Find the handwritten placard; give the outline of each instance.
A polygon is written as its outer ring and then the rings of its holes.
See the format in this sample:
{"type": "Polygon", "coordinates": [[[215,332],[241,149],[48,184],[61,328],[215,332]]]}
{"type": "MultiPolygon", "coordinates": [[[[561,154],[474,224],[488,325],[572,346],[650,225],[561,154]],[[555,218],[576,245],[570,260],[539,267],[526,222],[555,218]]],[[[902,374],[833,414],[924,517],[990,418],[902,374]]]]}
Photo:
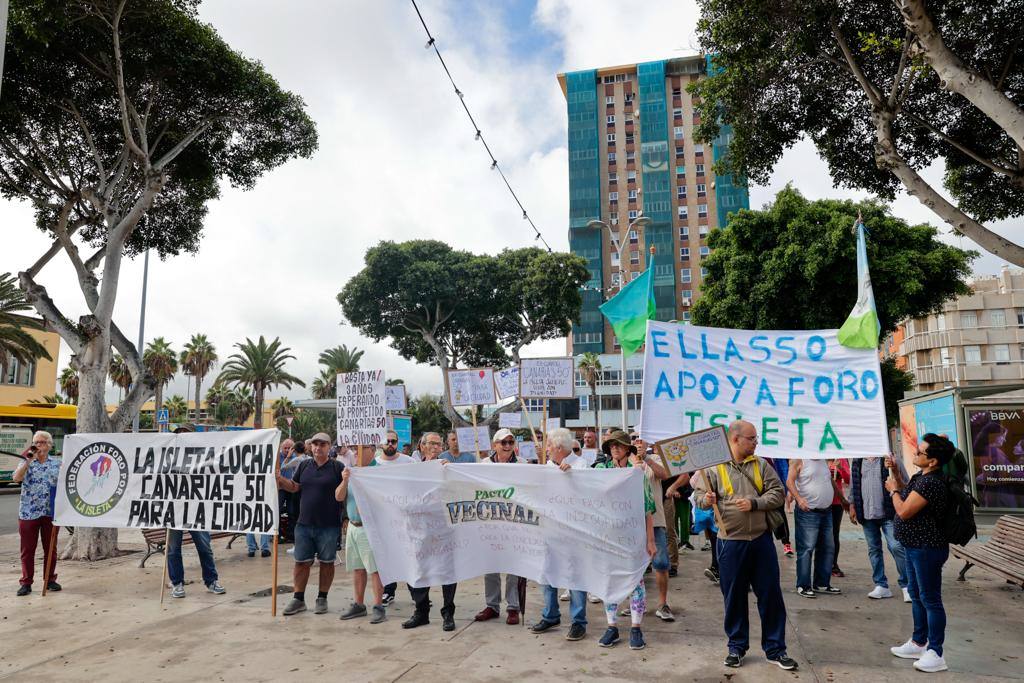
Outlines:
{"type": "Polygon", "coordinates": [[[598,449],[594,448],[583,448],[581,451],[581,456],[586,462],[589,467],[593,467],[597,459],[598,453],[598,449]]]}
{"type": "Polygon", "coordinates": [[[538,460],[537,451],[535,445],[532,441],[523,441],[518,444],[518,459],[521,461],[528,461],[533,462],[538,460]]]}
{"type": "Polygon", "coordinates": [[[387,419],[385,403],[385,379],[383,370],[374,370],[337,374],[337,436],[338,444],[360,445],[378,445],[384,441],[387,428],[387,419]]]}
{"type": "Polygon", "coordinates": [[[390,385],[385,387],[386,409],[389,411],[403,411],[407,409],[407,397],[406,390],[404,385],[390,385]]]}
{"type": "Polygon", "coordinates": [[[523,427],[523,412],[507,412],[505,413],[499,413],[499,428],[519,429],[523,427]]]}
{"type": "Polygon", "coordinates": [[[654,444],[655,452],[661,456],[665,466],[673,475],[685,473],[728,462],[732,457],[725,428],[721,426],[706,429],[660,441],[654,444]]]}
{"type": "Polygon", "coordinates": [[[494,379],[498,397],[499,400],[515,397],[519,395],[519,366],[512,367],[499,370],[494,373],[494,379]]]}
{"type": "Polygon", "coordinates": [[[462,406],[485,405],[497,403],[495,392],[494,375],[492,368],[474,368],[461,370],[447,370],[448,386],[451,405],[457,407],[462,406]]]}
{"type": "Polygon", "coordinates": [[[473,427],[461,427],[456,429],[456,432],[460,451],[473,453],[479,451],[486,454],[491,448],[489,429],[486,425],[480,425],[475,428],[475,433],[473,427]]]}
{"type": "Polygon", "coordinates": [[[574,360],[570,357],[562,358],[546,358],[522,359],[520,366],[520,390],[519,397],[524,398],[562,398],[569,399],[574,397],[574,360]]]}

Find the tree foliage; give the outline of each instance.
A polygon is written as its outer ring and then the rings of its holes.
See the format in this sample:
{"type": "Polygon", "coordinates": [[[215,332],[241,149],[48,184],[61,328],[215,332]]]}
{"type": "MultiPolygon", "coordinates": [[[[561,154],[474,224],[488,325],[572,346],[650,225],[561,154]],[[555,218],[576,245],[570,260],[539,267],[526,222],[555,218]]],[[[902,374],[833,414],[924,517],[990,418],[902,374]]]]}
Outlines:
{"type": "Polygon", "coordinates": [[[262,334],[256,343],[247,338],[245,342],[235,344],[239,351],[231,355],[223,366],[217,381],[251,388],[254,398],[255,428],[262,428],[262,411],[266,390],[278,386],[290,389],[295,385],[305,386],[304,382],[284,369],[286,361],[296,358],[289,353],[290,349],[282,346],[279,337],[268,343],[262,334]]]}
{"type": "Polygon", "coordinates": [[[155,406],[155,413],[159,413],[162,406],[163,389],[173,378],[177,372],[179,367],[177,354],[168,342],[162,337],[157,337],[148,344],[143,356],[143,362],[148,372],[153,378],[156,383],[155,406]]]}
{"type": "Polygon", "coordinates": [[[30,334],[29,329],[43,329],[38,320],[27,317],[22,313],[31,309],[13,277],[8,273],[2,273],[0,277],[0,368],[6,369],[14,359],[22,363],[30,363],[39,358],[52,359],[45,347],[30,334]]]}
{"type": "Polygon", "coordinates": [[[763,183],[785,150],[806,135],[813,141],[838,185],[863,189],[890,201],[901,186],[922,201],[943,220],[987,250],[1019,265],[1024,265],[1024,249],[987,229],[985,222],[1024,215],[1024,61],[1021,54],[1021,37],[1024,33],[1024,1],[982,3],[960,0],[870,0],[838,3],[831,0],[700,0],[702,15],[698,30],[702,50],[714,56],[714,74],[690,87],[701,99],[698,139],[714,140],[722,123],[732,126],[728,154],[717,163],[719,172],[731,171],[763,183]],[[926,182],[919,173],[935,161],[945,164],[944,186],[953,202],[926,182]]]}
{"type": "Polygon", "coordinates": [[[446,415],[444,405],[440,395],[432,394],[423,394],[408,400],[408,412],[412,419],[412,427],[415,434],[420,435],[426,432],[437,432],[443,436],[450,429],[452,424],[446,415]]]}
{"type": "Polygon", "coordinates": [[[344,344],[322,351],[317,362],[324,366],[319,377],[314,380],[312,387],[313,398],[324,399],[336,396],[337,375],[341,373],[355,372],[359,370],[359,361],[365,352],[354,347],[350,349],[344,344]]]}

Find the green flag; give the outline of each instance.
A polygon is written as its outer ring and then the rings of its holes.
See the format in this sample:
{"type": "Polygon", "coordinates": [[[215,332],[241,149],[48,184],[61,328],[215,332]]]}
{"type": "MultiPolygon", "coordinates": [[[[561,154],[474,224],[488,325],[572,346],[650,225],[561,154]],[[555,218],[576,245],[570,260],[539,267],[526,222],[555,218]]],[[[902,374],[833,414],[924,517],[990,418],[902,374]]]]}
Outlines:
{"type": "Polygon", "coordinates": [[[869,271],[866,249],[865,227],[858,217],[857,225],[857,243],[856,254],[857,258],[858,298],[852,311],[838,332],[838,340],[841,345],[853,348],[875,349],[878,345],[880,326],[875,305],[869,271]]]}
{"type": "Polygon", "coordinates": [[[607,318],[613,329],[619,344],[627,356],[632,354],[644,344],[646,333],[646,321],[655,318],[656,306],[653,289],[653,280],[651,268],[649,266],[640,276],[630,282],[617,294],[599,307],[603,315],[607,318]]]}

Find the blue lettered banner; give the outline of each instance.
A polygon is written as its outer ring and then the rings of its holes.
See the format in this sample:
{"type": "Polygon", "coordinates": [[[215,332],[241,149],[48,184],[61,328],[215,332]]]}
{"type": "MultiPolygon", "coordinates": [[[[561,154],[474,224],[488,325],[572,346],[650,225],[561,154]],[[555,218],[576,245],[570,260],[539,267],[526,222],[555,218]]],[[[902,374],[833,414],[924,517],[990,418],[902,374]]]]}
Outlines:
{"type": "Polygon", "coordinates": [[[653,442],[716,425],[726,425],[740,417],[756,425],[759,437],[758,456],[783,458],[822,458],[878,456],[889,452],[878,355],[875,350],[846,348],[837,342],[837,330],[776,331],[711,328],[649,321],[647,330],[640,432],[646,441],[653,442]]]}

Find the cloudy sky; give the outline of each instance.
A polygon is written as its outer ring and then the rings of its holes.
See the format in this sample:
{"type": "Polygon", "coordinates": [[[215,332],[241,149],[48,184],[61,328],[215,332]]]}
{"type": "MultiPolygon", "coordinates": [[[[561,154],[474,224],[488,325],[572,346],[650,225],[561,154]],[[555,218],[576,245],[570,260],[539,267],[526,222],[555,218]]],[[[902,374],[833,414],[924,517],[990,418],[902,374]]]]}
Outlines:
{"type": "MultiPolygon", "coordinates": [[[[311,160],[294,160],[264,177],[251,192],[229,189],[211,208],[200,253],[151,263],[145,337],[164,336],[178,348],[195,332],[207,333],[224,359],[244,337],[279,336],[297,357],[288,370],[310,382],[318,373],[317,356],[322,349],[342,343],[364,349],[363,367],[384,367],[389,376],[404,377],[412,395],[441,387],[439,370],[401,360],[385,343],[375,344],[344,323],[334,296],[361,267],[364,250],[383,239],[435,238],[481,254],[534,244],[533,236],[482,150],[433,52],[424,49],[426,37],[410,2],[370,0],[205,0],[200,11],[230,45],[263,64],[285,88],[301,94],[319,128],[320,148],[311,160]]],[[[567,250],[568,193],[565,103],[555,77],[558,72],[696,54],[696,4],[677,0],[650,0],[642,4],[605,0],[419,0],[420,8],[468,104],[529,213],[553,248],[567,250]]],[[[751,206],[760,207],[789,181],[809,197],[860,197],[864,194],[832,187],[826,168],[810,144],[797,145],[783,158],[768,186],[751,188],[751,206]]],[[[28,205],[0,202],[5,249],[0,250],[0,272],[24,270],[47,246],[46,238],[32,227],[28,205]]],[[[142,258],[124,266],[115,317],[133,339],[140,315],[142,258]]],[[[71,266],[54,261],[38,279],[72,318],[84,311],[71,266]]],[[[895,202],[894,213],[911,221],[939,223],[927,209],[905,195],[895,202]]],[[[974,264],[977,273],[997,273],[1001,261],[985,256],[974,264]]],[[[529,349],[538,355],[564,353],[564,342],[553,341],[529,349]]],[[[185,377],[178,377],[165,394],[185,393],[185,377]]],[[[1024,229],[1003,226],[1006,236],[1021,241],[1024,229]]],[[[926,172],[932,181],[942,178],[940,167],[926,172]]],[[[295,389],[292,398],[308,397],[308,391],[295,389]]],[[[62,348],[61,366],[67,363],[67,347],[62,348]]]]}

